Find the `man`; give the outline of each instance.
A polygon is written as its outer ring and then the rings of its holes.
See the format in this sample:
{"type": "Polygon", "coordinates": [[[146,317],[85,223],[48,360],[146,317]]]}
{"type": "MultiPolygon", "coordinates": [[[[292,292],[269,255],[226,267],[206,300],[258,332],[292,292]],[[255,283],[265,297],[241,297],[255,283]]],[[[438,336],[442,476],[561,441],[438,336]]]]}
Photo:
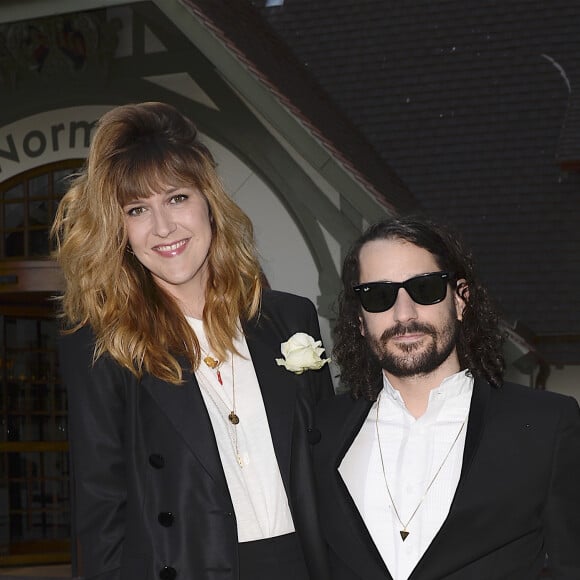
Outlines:
{"type": "Polygon", "coordinates": [[[540,577],[547,557],[554,580],[580,580],[580,412],[575,399],[502,382],[503,362],[497,319],[486,292],[475,276],[472,261],[459,242],[438,225],[409,216],[372,225],[355,244],[345,261],[334,354],[341,371],[341,383],[351,391],[321,405],[318,421],[320,440],[314,447],[322,521],[333,567],[332,580],[533,580],[540,577]]]}

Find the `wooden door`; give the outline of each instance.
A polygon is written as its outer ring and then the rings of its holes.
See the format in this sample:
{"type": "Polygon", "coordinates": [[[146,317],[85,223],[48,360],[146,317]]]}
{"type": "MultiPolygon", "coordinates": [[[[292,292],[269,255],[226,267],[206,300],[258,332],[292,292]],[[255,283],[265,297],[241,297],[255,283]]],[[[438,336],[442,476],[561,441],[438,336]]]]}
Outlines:
{"type": "MultiPolygon", "coordinates": [[[[57,322],[52,313],[52,304],[41,296],[30,296],[21,304],[0,304],[0,375],[2,380],[0,390],[0,565],[11,565],[56,562],[67,562],[70,558],[70,516],[66,394],[59,379],[56,351],[57,322]]],[[[19,299],[27,297],[20,294],[19,299]]]]}

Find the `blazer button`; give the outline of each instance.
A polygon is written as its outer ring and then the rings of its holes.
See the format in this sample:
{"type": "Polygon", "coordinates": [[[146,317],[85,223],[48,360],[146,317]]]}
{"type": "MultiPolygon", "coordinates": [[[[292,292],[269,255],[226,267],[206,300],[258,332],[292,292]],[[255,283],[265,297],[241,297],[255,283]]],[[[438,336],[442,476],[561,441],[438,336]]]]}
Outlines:
{"type": "Polygon", "coordinates": [[[165,566],[160,570],[159,575],[160,580],[174,580],[177,576],[177,572],[173,567],[167,566],[165,566]]]}
{"type": "Polygon", "coordinates": [[[307,434],[308,442],[312,445],[319,443],[321,439],[321,432],[316,428],[309,427],[308,429],[307,427],[307,434]]]}
{"type": "Polygon", "coordinates": [[[162,469],[165,465],[165,460],[163,456],[159,454],[151,454],[149,457],[149,462],[151,466],[157,469],[162,469]]]}
{"type": "Polygon", "coordinates": [[[175,518],[174,514],[171,512],[162,512],[158,514],[158,520],[161,525],[165,527],[170,527],[173,525],[175,518]]]}

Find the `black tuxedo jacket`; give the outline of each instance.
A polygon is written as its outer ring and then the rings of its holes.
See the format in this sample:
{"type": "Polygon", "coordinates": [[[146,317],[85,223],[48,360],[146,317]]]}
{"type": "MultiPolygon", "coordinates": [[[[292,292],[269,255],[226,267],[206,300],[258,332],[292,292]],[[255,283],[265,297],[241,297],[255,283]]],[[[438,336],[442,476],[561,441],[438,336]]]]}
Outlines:
{"type": "MultiPolygon", "coordinates": [[[[211,424],[195,375],[187,370],[184,385],[174,386],[147,374],[140,381],[106,355],[92,364],[94,337],[89,327],[62,337],[60,344],[61,373],[68,390],[73,494],[73,531],[78,543],[78,561],[72,568],[86,579],[113,580],[152,580],[157,578],[191,580],[237,580],[238,572],[236,519],[211,424]]],[[[306,332],[319,340],[320,334],[316,312],[310,300],[284,293],[265,291],[260,316],[243,326],[263,397],[276,457],[297,531],[312,580],[327,580],[326,552],[318,525],[311,460],[311,431],[315,402],[334,393],[328,368],[297,375],[276,364],[275,359],[281,357],[280,344],[296,332],[306,332]]]]}
{"type": "MultiPolygon", "coordinates": [[[[534,580],[539,578],[547,552],[554,580],[580,580],[580,415],[575,399],[507,383],[498,389],[476,379],[470,409],[461,476],[448,516],[431,544],[408,580],[534,580]]],[[[355,401],[347,393],[320,405],[317,424],[322,439],[315,447],[315,468],[320,497],[319,506],[323,529],[328,545],[333,580],[392,580],[337,469],[370,411],[371,403],[361,399],[355,401]]]]}

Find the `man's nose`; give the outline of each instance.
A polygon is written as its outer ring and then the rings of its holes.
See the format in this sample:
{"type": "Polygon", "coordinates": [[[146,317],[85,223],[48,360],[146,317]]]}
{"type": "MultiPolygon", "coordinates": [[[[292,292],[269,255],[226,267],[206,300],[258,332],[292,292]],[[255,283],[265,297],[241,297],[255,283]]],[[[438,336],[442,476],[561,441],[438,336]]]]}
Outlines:
{"type": "Polygon", "coordinates": [[[398,322],[406,322],[417,318],[417,305],[404,288],[400,288],[393,308],[393,312],[394,320],[398,322]]]}

